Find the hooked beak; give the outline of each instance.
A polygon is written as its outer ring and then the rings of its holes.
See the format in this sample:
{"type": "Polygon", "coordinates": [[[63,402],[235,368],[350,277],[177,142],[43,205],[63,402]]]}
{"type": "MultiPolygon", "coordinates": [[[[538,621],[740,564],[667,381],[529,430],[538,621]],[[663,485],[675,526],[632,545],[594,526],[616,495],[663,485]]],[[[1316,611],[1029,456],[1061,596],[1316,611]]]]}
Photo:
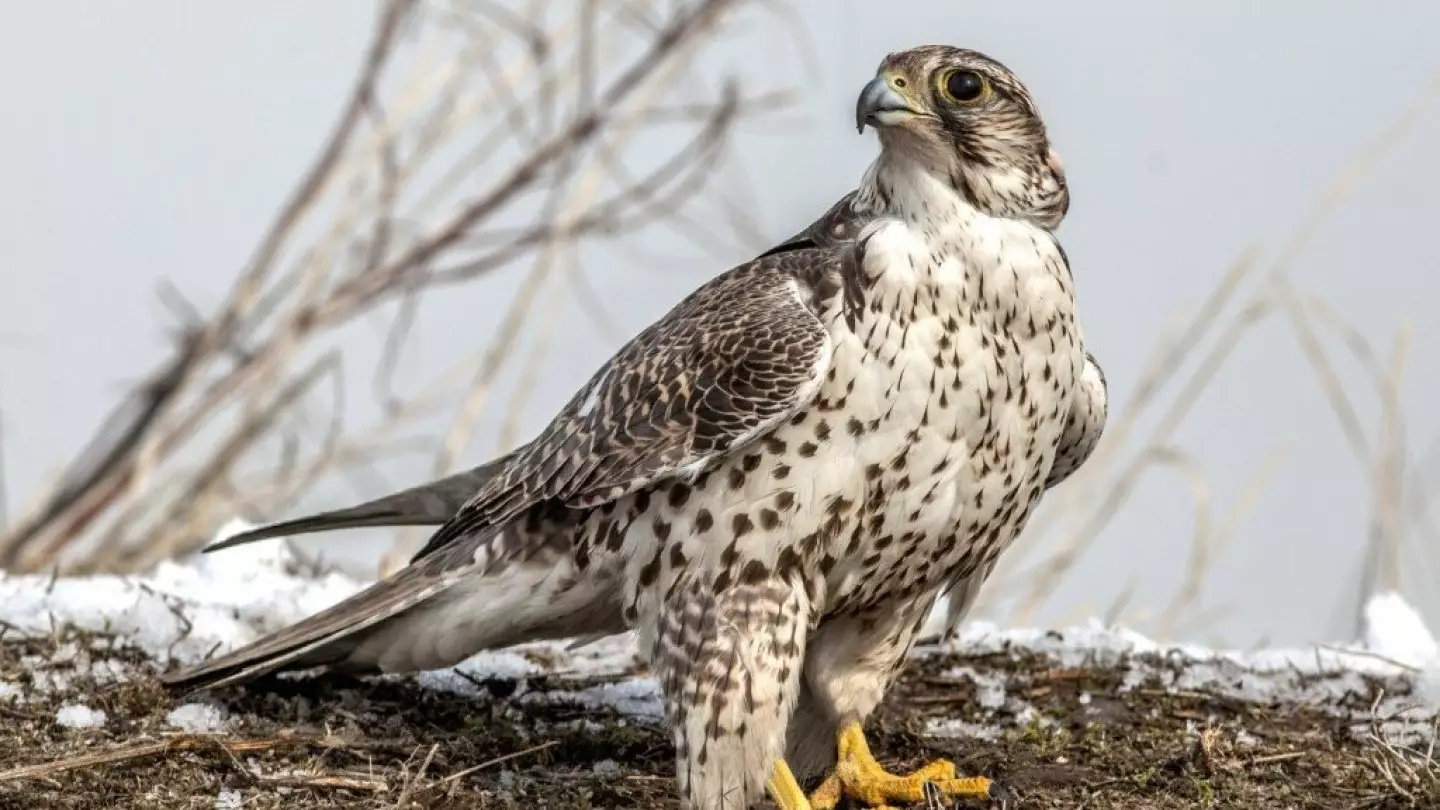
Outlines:
{"type": "Polygon", "coordinates": [[[888,73],[882,73],[871,80],[864,86],[857,100],[856,113],[857,132],[863,133],[864,127],[868,124],[872,126],[893,126],[917,114],[906,97],[894,87],[895,77],[888,73]]]}

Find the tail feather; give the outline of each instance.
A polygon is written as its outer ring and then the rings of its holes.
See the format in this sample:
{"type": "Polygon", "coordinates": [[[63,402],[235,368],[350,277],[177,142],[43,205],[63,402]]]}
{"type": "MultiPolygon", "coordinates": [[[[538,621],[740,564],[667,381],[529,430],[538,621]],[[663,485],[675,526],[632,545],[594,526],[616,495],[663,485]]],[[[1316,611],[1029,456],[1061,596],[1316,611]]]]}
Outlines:
{"type": "Polygon", "coordinates": [[[404,526],[441,525],[455,515],[461,508],[509,459],[507,455],[483,465],[351,507],[268,524],[233,535],[204,549],[208,553],[270,538],[354,528],[404,526]]]}
{"type": "MultiPolygon", "coordinates": [[[[189,690],[221,687],[254,679],[278,670],[292,670],[344,663],[358,645],[380,630],[386,622],[398,618],[440,595],[459,581],[456,576],[441,578],[422,575],[412,566],[317,614],[204,664],[161,676],[161,681],[172,687],[189,690]]],[[[376,666],[358,662],[348,669],[359,671],[376,670],[376,666]]]]}
{"type": "Polygon", "coordinates": [[[241,683],[272,672],[325,666],[352,672],[403,672],[451,667],[478,652],[525,642],[581,637],[588,640],[625,631],[614,570],[593,560],[582,572],[573,554],[573,534],[580,528],[573,513],[554,521],[510,523],[503,529],[460,537],[345,600],[313,616],[203,664],[161,676],[170,687],[192,691],[241,683]]]}

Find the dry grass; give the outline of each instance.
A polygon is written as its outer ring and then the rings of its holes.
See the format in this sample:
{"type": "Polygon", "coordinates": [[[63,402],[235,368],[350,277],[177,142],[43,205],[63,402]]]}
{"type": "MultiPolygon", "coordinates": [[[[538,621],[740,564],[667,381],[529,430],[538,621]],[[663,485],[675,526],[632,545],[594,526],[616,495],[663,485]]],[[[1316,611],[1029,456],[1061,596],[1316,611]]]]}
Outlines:
{"type": "Polygon", "coordinates": [[[1390,742],[1378,731],[1369,737],[1369,748],[1362,759],[1375,782],[1376,792],[1368,798],[1369,806],[1381,806],[1398,801],[1407,802],[1416,807],[1440,807],[1440,762],[1435,755],[1435,747],[1440,735],[1440,723],[1432,725],[1430,738],[1422,743],[1405,745],[1390,742]]]}
{"type": "MultiPolygon", "coordinates": [[[[177,701],[147,674],[154,666],[132,651],[60,628],[52,637],[0,640],[0,679],[27,686],[61,646],[77,643],[126,660],[141,676],[106,686],[83,677],[28,694],[25,703],[0,702],[0,807],[96,810],[118,807],[211,808],[224,793],[252,808],[648,808],[675,807],[672,749],[666,732],[647,722],[581,706],[565,696],[598,680],[573,681],[559,676],[485,681],[475,695],[460,695],[419,688],[411,678],[270,680],[214,696],[232,723],[222,733],[181,733],[164,722],[177,701]],[[102,729],[66,729],[54,723],[57,708],[73,700],[108,713],[102,729]]],[[[1345,809],[1435,807],[1440,773],[1428,744],[1405,746],[1380,733],[1357,736],[1353,722],[1316,707],[1248,702],[1202,689],[1176,690],[1156,681],[1123,690],[1126,662],[1057,668],[1054,662],[1029,653],[1000,652],[982,655],[929,654],[912,662],[870,726],[881,759],[899,768],[946,756],[966,772],[990,775],[1009,787],[1025,810],[1181,810],[1228,807],[1345,809]],[[1037,714],[1008,706],[991,715],[979,707],[976,682],[953,672],[958,665],[999,680],[1037,714]],[[990,730],[988,739],[934,736],[925,732],[933,720],[959,721],[990,730]]],[[[1329,709],[1364,714],[1386,686],[1367,681],[1329,709]]],[[[1147,657],[1150,666],[1173,668],[1175,663],[1147,657]]]]}

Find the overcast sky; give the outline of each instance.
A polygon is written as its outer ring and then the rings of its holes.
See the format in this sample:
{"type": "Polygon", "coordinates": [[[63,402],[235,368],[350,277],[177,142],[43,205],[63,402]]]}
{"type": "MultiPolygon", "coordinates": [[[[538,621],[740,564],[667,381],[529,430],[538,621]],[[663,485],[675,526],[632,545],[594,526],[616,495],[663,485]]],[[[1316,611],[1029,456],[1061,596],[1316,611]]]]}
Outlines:
{"type": "MultiPolygon", "coordinates": [[[[1440,7],[1428,2],[1119,3],[798,1],[818,61],[812,74],[777,34],[751,24],[719,44],[714,67],[762,80],[768,75],[802,90],[786,127],[757,125],[742,132],[734,154],[758,201],[755,216],[773,240],[788,236],[853,185],[875,150],[874,136],[856,136],[851,118],[856,93],[886,52],[935,40],[980,49],[1013,67],[1037,97],[1073,187],[1073,205],[1060,235],[1073,264],[1087,338],[1106,369],[1117,408],[1129,402],[1143,363],[1177,313],[1193,310],[1246,248],[1255,243],[1272,259],[1346,163],[1422,97],[1440,74],[1434,38],[1440,7]]],[[[154,291],[161,278],[213,305],[327,132],[370,32],[370,5],[351,0],[104,3],[54,0],[13,5],[0,32],[0,95],[8,108],[0,155],[0,394],[9,500],[20,502],[75,452],[121,391],[166,355],[164,322],[154,291]]],[[[1355,461],[1291,331],[1276,318],[1254,329],[1200,399],[1174,442],[1201,464],[1220,521],[1268,459],[1278,458],[1271,481],[1217,563],[1204,593],[1205,631],[1233,644],[1333,639],[1341,630],[1369,529],[1371,471],[1355,461]]],[[[1440,288],[1433,233],[1440,208],[1440,111],[1429,104],[1298,254],[1290,276],[1303,292],[1320,296],[1385,352],[1403,321],[1415,330],[1405,394],[1409,451],[1431,465],[1430,490],[1440,490],[1434,443],[1440,427],[1440,330],[1432,303],[1440,288]]],[[[1104,609],[1128,585],[1132,608],[1163,607],[1188,565],[1192,497],[1183,476],[1163,470],[1144,483],[1047,605],[1040,621],[1063,621],[1104,609]]],[[[722,265],[690,265],[669,275],[626,268],[610,255],[584,268],[626,334],[642,327],[722,265]]],[[[618,343],[589,319],[567,318],[525,430],[532,433],[618,343]]],[[[472,318],[430,326],[430,341],[471,348],[483,344],[502,279],[454,292],[472,318]]],[[[1440,624],[1435,538],[1417,531],[1408,540],[1406,590],[1440,624]]],[[[465,456],[473,464],[493,451],[496,425],[465,456]]],[[[1365,386],[1364,370],[1348,362],[1340,368],[1347,385],[1365,386]]],[[[1374,436],[1374,396],[1361,394],[1361,416],[1374,436]]]]}

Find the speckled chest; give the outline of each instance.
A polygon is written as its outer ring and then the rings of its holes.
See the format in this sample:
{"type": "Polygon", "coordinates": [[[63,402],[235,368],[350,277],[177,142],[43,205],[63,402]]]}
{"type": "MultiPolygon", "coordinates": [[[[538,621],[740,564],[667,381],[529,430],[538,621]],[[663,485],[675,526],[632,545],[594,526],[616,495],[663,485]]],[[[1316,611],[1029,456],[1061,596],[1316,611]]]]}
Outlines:
{"type": "Polygon", "coordinates": [[[874,227],[854,275],[820,309],[834,346],[830,366],[816,399],[793,419],[694,479],[660,488],[622,510],[636,516],[626,527],[628,610],[672,588],[677,581],[707,577],[712,591],[760,578],[780,576],[807,587],[816,615],[860,610],[902,597],[923,597],[994,555],[1017,533],[1038,498],[1056,449],[1081,363],[1068,267],[1049,234],[992,220],[960,223],[940,234],[895,219],[874,227]]]}
{"type": "Polygon", "coordinates": [[[863,304],[828,311],[835,349],[831,372],[813,407],[793,426],[794,434],[832,433],[822,463],[811,466],[821,513],[829,517],[812,552],[824,577],[824,605],[827,612],[859,611],[896,597],[922,595],[967,574],[998,553],[1016,536],[1038,499],[1058,445],[1081,364],[1069,270],[1054,240],[1022,224],[978,218],[947,233],[897,221],[880,227],[870,239],[862,268],[863,304]],[[833,416],[843,415],[843,430],[835,436],[833,416]]]}

